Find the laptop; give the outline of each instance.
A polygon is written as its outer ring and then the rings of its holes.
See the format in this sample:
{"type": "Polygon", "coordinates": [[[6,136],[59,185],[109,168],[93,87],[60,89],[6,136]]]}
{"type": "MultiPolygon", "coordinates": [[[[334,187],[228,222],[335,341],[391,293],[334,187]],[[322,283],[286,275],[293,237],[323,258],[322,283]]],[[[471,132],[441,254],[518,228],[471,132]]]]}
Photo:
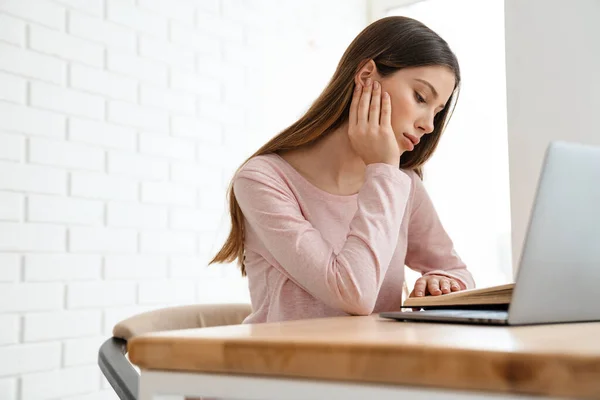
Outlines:
{"type": "Polygon", "coordinates": [[[480,309],[462,309],[458,308],[430,310],[381,312],[379,316],[400,321],[446,322],[493,325],[519,325],[595,321],[600,321],[600,147],[553,140],[548,146],[545,155],[510,304],[505,310],[488,310],[482,305],[480,309]]]}

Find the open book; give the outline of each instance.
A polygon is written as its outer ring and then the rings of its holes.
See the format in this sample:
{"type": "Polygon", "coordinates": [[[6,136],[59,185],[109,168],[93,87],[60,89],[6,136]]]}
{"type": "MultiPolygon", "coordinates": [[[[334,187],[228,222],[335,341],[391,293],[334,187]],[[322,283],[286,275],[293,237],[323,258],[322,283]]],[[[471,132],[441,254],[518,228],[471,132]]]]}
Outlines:
{"type": "Polygon", "coordinates": [[[437,296],[413,297],[407,298],[404,302],[403,307],[430,308],[462,306],[482,306],[486,305],[503,306],[507,307],[511,300],[514,283],[482,288],[470,289],[437,296]]]}

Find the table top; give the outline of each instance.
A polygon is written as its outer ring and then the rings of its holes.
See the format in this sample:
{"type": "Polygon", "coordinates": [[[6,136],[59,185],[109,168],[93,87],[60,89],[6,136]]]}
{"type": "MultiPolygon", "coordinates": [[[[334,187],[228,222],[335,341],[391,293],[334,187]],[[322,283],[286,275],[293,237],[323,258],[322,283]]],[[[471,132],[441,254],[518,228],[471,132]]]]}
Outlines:
{"type": "Polygon", "coordinates": [[[576,323],[510,327],[408,322],[399,322],[374,316],[324,318],[275,323],[239,325],[150,333],[131,339],[128,345],[129,357],[132,363],[143,369],[305,378],[323,380],[423,386],[438,388],[592,398],[600,398],[600,323],[576,323]]]}

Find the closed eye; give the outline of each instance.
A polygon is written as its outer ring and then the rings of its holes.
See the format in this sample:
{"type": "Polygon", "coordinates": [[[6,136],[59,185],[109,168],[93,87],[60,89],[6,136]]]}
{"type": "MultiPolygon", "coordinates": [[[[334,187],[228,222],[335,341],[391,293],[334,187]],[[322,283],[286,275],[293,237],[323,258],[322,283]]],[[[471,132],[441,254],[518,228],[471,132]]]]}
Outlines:
{"type": "Polygon", "coordinates": [[[418,103],[426,103],[425,99],[417,92],[415,90],[415,99],[416,99],[418,103]]]}

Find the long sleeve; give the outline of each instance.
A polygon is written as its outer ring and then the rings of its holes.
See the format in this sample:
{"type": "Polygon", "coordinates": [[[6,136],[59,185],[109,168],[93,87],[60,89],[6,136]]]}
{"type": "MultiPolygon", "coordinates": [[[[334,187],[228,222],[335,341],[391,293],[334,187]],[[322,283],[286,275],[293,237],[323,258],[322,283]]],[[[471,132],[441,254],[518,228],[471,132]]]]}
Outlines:
{"type": "Polygon", "coordinates": [[[411,212],[408,233],[408,247],[405,262],[407,266],[423,275],[442,275],[457,279],[460,283],[463,289],[475,287],[474,279],[454,249],[453,243],[444,229],[432,202],[421,180],[415,176],[413,205],[411,212]]]}
{"type": "Polygon", "coordinates": [[[412,184],[409,176],[395,167],[385,164],[372,164],[367,167],[365,181],[357,197],[358,208],[350,223],[345,243],[339,253],[335,254],[334,249],[302,214],[299,204],[292,192],[281,177],[247,166],[238,173],[234,182],[234,193],[246,220],[263,245],[289,277],[297,284],[313,296],[329,306],[350,314],[367,315],[372,312],[386,272],[398,243],[400,228],[407,205],[412,184]]]}

